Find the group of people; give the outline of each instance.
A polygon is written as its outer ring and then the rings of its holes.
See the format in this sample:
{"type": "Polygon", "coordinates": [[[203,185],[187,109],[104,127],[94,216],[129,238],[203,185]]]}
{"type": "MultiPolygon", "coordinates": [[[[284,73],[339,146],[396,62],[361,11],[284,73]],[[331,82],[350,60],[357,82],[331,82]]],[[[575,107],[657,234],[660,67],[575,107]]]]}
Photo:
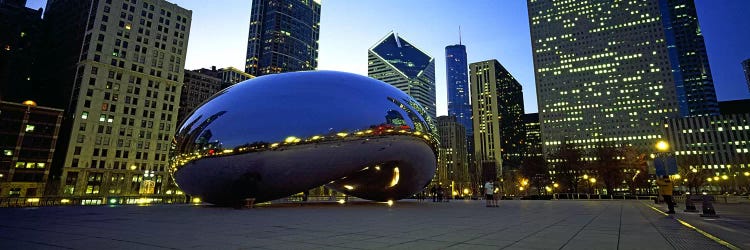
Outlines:
{"type": "Polygon", "coordinates": [[[487,181],[484,185],[484,190],[486,203],[486,207],[499,207],[498,202],[498,193],[497,195],[495,191],[497,184],[496,186],[493,182],[487,181]]]}
{"type": "Polygon", "coordinates": [[[435,202],[448,202],[448,197],[445,196],[445,189],[440,185],[435,185],[437,186],[432,186],[432,188],[430,190],[430,196],[432,197],[432,201],[435,202]]]}

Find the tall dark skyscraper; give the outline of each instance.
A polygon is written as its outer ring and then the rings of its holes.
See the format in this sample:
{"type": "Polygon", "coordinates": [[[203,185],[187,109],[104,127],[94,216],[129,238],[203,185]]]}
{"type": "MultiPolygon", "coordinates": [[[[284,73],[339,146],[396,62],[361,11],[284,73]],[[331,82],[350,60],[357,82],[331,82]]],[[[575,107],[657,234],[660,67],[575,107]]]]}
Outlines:
{"type": "Polygon", "coordinates": [[[581,2],[576,1],[528,0],[528,8],[542,137],[545,154],[565,143],[581,148],[589,148],[604,144],[631,145],[650,150],[663,133],[660,122],[666,117],[675,117],[683,115],[714,115],[718,110],[704,46],[692,0],[596,1],[581,2]]]}
{"type": "Polygon", "coordinates": [[[446,76],[448,99],[448,112],[449,116],[455,116],[457,121],[466,128],[467,137],[471,137],[473,133],[471,117],[472,113],[470,102],[468,79],[468,67],[466,47],[460,44],[458,45],[450,45],[445,48],[446,58],[446,76]]]}
{"type": "Polygon", "coordinates": [[[465,146],[467,152],[465,162],[467,162],[471,178],[476,185],[482,183],[480,178],[478,178],[478,172],[473,160],[474,158],[474,142],[473,135],[472,112],[470,101],[468,75],[468,64],[466,48],[459,40],[459,45],[450,45],[445,47],[446,61],[446,85],[448,96],[448,115],[455,117],[456,121],[465,128],[466,141],[465,146]]]}
{"type": "Polygon", "coordinates": [[[525,138],[524,143],[525,147],[523,155],[525,157],[538,157],[543,156],[542,146],[539,117],[538,113],[529,113],[522,116],[525,129],[525,138]]]}
{"type": "Polygon", "coordinates": [[[414,98],[425,110],[428,114],[422,114],[429,117],[430,123],[434,123],[436,115],[435,62],[433,58],[396,34],[391,32],[368,50],[368,76],[385,82],[403,91],[414,98]]]}
{"type": "Polygon", "coordinates": [[[706,49],[698,19],[695,5],[693,0],[659,0],[662,22],[664,26],[669,58],[672,65],[672,71],[674,75],[678,103],[680,107],[681,116],[719,115],[719,109],[706,49]]]}
{"type": "MultiPolygon", "coordinates": [[[[34,10],[25,7],[26,0],[0,0],[0,100],[15,102],[20,102],[31,99],[38,100],[35,92],[42,91],[34,86],[36,79],[32,77],[34,66],[35,53],[38,48],[38,40],[40,35],[40,31],[42,10],[34,10]]],[[[49,105],[45,103],[41,105],[49,105]]]]}
{"type": "Polygon", "coordinates": [[[743,71],[746,79],[746,81],[748,86],[748,90],[750,90],[750,59],[747,59],[742,62],[743,71]]]}
{"type": "Polygon", "coordinates": [[[498,180],[502,178],[503,171],[517,169],[520,165],[524,146],[523,142],[525,135],[522,117],[524,110],[521,84],[496,60],[488,60],[469,64],[470,74],[472,106],[474,117],[473,121],[474,131],[475,158],[477,169],[481,171],[484,180],[498,180]]]}
{"type": "Polygon", "coordinates": [[[245,72],[255,76],[286,72],[313,70],[317,68],[318,45],[321,4],[321,0],[252,0],[252,6],[246,59],[245,72]]]}

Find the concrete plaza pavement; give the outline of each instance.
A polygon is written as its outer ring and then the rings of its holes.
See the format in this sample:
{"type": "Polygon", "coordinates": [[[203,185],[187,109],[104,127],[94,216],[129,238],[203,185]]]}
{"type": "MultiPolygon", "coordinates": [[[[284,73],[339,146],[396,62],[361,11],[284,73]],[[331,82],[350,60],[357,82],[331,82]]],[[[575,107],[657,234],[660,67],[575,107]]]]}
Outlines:
{"type": "MultiPolygon", "coordinates": [[[[714,203],[713,205],[718,217],[704,217],[700,216],[702,212],[702,203],[699,202],[694,204],[699,212],[684,212],[685,204],[681,202],[675,209],[677,213],[671,216],[676,219],[684,221],[697,228],[730,243],[740,249],[750,249],[750,204],[746,203],[738,204],[730,204],[714,203]]],[[[667,210],[665,203],[658,206],[661,210],[667,210]]]]}
{"type": "Polygon", "coordinates": [[[649,249],[726,249],[726,247],[692,229],[682,225],[672,217],[661,214],[643,201],[571,201],[563,200],[541,201],[501,201],[498,208],[484,207],[484,201],[453,201],[446,203],[423,202],[407,200],[397,202],[392,206],[382,203],[362,202],[318,204],[261,206],[251,209],[238,209],[197,205],[108,206],[13,208],[0,209],[0,249],[383,249],[649,249]]]}

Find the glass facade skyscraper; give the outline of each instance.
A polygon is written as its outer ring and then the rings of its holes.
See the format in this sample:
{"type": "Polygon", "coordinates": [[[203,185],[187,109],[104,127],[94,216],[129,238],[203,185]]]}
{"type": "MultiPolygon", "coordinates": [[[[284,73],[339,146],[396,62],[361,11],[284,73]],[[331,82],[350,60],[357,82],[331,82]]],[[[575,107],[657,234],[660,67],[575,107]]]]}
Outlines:
{"type": "Polygon", "coordinates": [[[708,58],[703,37],[698,20],[694,0],[659,0],[662,22],[665,28],[665,36],[676,87],[677,98],[681,116],[718,115],[719,109],[708,58]]]}
{"type": "Polygon", "coordinates": [[[471,119],[472,115],[469,92],[468,81],[468,66],[466,48],[464,45],[450,45],[445,48],[446,58],[446,77],[448,98],[448,116],[455,116],[457,121],[466,128],[467,137],[471,138],[473,134],[472,123],[471,119]]]}
{"type": "Polygon", "coordinates": [[[598,145],[630,145],[650,150],[657,139],[662,137],[661,121],[665,118],[686,115],[706,115],[715,113],[715,95],[705,55],[705,50],[695,14],[692,1],[651,0],[643,1],[570,1],[528,0],[528,6],[539,110],[544,151],[548,153],[564,143],[571,144],[580,149],[594,148],[598,145]]]}
{"type": "Polygon", "coordinates": [[[433,58],[394,33],[392,31],[368,50],[368,76],[385,82],[403,91],[413,97],[426,111],[431,124],[436,120],[435,63],[433,58]]]}
{"type": "Polygon", "coordinates": [[[245,72],[255,76],[278,73],[311,70],[317,69],[318,46],[321,0],[252,0],[252,6],[245,68],[245,72]]]}

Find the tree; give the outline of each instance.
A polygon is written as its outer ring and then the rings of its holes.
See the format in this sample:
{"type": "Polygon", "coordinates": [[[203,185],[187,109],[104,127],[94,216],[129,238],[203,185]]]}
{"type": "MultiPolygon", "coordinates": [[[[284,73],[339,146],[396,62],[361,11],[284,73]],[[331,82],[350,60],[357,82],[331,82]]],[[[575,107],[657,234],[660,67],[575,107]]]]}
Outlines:
{"type": "Polygon", "coordinates": [[[585,162],[583,162],[581,150],[574,148],[571,144],[563,143],[558,150],[558,151],[551,154],[549,158],[553,161],[554,165],[555,176],[560,183],[565,186],[563,187],[570,192],[577,193],[578,191],[578,184],[580,180],[578,176],[583,169],[585,169],[585,162]]]}
{"type": "Polygon", "coordinates": [[[701,186],[703,186],[707,179],[712,174],[707,169],[703,169],[702,166],[704,162],[702,157],[698,155],[681,155],[678,159],[678,165],[679,173],[683,179],[683,182],[687,187],[690,192],[698,193],[701,186]]]}
{"type": "Polygon", "coordinates": [[[616,147],[600,145],[594,150],[594,156],[596,159],[593,165],[593,169],[601,180],[607,190],[607,194],[614,194],[614,189],[622,184],[624,177],[623,168],[619,159],[622,155],[622,150],[616,147]]]}
{"type": "Polygon", "coordinates": [[[637,190],[646,188],[649,184],[648,182],[647,159],[646,153],[637,150],[635,147],[628,146],[623,149],[623,158],[624,156],[623,165],[625,174],[624,178],[631,194],[637,194],[637,190]]]}
{"type": "Polygon", "coordinates": [[[543,157],[539,156],[532,156],[524,158],[523,164],[520,169],[521,175],[530,181],[531,186],[536,187],[538,195],[542,194],[542,190],[549,182],[549,178],[548,169],[545,161],[543,157]]]}

